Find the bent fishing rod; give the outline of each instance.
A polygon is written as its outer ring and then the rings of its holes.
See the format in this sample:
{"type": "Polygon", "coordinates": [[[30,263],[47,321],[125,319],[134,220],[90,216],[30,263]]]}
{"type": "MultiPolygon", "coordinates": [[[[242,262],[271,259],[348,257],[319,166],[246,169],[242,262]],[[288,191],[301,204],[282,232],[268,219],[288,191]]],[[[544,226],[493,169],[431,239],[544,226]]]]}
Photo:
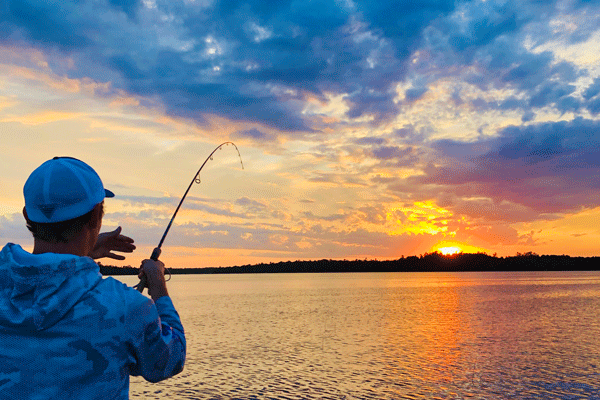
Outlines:
{"type": "MultiPolygon", "coordinates": [[[[179,210],[187,195],[194,183],[201,184],[200,173],[209,160],[213,160],[213,156],[216,151],[222,149],[222,147],[231,144],[236,150],[240,159],[242,169],[244,169],[242,158],[238,148],[233,142],[228,141],[221,144],[214,149],[206,159],[197,172],[188,187],[180,201],[157,247],[152,252],[150,259],[157,261],[161,253],[161,248],[164,241],[179,210]]],[[[143,292],[144,288],[147,287],[147,277],[143,274],[139,283],[134,286],[139,292],[143,292]]]]}

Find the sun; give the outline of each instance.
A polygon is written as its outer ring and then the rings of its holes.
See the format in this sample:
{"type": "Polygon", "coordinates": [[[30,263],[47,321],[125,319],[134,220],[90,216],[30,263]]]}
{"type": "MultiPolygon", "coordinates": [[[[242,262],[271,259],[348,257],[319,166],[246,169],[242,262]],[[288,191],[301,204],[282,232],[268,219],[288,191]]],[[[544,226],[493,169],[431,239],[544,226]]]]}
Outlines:
{"type": "Polygon", "coordinates": [[[462,252],[462,249],[459,247],[453,246],[449,246],[451,247],[441,247],[436,250],[440,252],[440,253],[446,256],[458,254],[458,253],[462,252]]]}
{"type": "Polygon", "coordinates": [[[467,254],[476,253],[481,253],[479,252],[487,253],[488,250],[461,242],[452,240],[444,240],[439,242],[430,249],[430,252],[437,252],[445,256],[452,256],[457,255],[463,253],[467,254]]]}

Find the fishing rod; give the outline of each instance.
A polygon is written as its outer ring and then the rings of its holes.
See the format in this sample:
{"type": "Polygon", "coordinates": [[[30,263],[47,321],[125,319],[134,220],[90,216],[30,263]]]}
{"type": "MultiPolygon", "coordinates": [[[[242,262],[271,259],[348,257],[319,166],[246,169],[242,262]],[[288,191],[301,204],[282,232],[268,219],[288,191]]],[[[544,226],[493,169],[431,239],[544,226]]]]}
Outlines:
{"type": "MultiPolygon", "coordinates": [[[[233,142],[228,141],[221,144],[214,149],[206,159],[197,172],[188,187],[180,201],[164,233],[157,247],[152,252],[150,259],[157,261],[161,253],[161,247],[182,204],[194,183],[201,184],[200,173],[209,160],[213,160],[213,156],[216,151],[222,149],[223,146],[233,145],[237,152],[241,163],[242,169],[244,169],[242,158],[238,148],[233,142]]],[[[139,283],[134,286],[139,292],[143,292],[144,288],[147,287],[147,277],[143,274],[139,283]]]]}

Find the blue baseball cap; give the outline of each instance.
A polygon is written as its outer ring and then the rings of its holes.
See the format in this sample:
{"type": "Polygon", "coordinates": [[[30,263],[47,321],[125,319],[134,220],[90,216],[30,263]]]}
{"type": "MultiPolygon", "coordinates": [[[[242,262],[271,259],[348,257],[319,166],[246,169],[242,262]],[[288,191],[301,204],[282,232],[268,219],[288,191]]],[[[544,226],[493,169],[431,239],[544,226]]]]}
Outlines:
{"type": "Polygon", "coordinates": [[[89,165],[77,159],[69,157],[56,157],[45,162],[31,173],[23,188],[27,216],[31,221],[39,223],[54,223],[69,220],[83,215],[89,212],[107,197],[114,197],[114,193],[105,189],[99,176],[89,165]]]}

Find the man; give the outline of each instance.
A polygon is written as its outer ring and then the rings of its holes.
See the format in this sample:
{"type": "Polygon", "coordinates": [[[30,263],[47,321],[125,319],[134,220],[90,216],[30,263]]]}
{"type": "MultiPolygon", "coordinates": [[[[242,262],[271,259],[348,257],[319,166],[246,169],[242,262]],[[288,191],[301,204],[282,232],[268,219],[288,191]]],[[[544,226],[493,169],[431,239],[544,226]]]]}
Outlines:
{"type": "Polygon", "coordinates": [[[103,214],[104,198],[115,194],[105,189],[99,176],[90,166],[76,159],[65,157],[56,157],[44,163],[31,174],[24,187],[25,206],[23,211],[28,227],[34,237],[33,253],[25,252],[20,246],[9,243],[0,251],[0,399],[129,399],[129,375],[140,375],[149,381],[156,382],[175,375],[183,369],[186,347],[183,326],[169,296],[164,277],[164,265],[161,261],[143,260],[141,275],[145,275],[152,300],[112,278],[101,278],[98,265],[91,259],[102,257],[125,258],[111,251],[131,252],[135,248],[133,240],[120,234],[120,228],[108,234],[99,235],[103,214]]]}

